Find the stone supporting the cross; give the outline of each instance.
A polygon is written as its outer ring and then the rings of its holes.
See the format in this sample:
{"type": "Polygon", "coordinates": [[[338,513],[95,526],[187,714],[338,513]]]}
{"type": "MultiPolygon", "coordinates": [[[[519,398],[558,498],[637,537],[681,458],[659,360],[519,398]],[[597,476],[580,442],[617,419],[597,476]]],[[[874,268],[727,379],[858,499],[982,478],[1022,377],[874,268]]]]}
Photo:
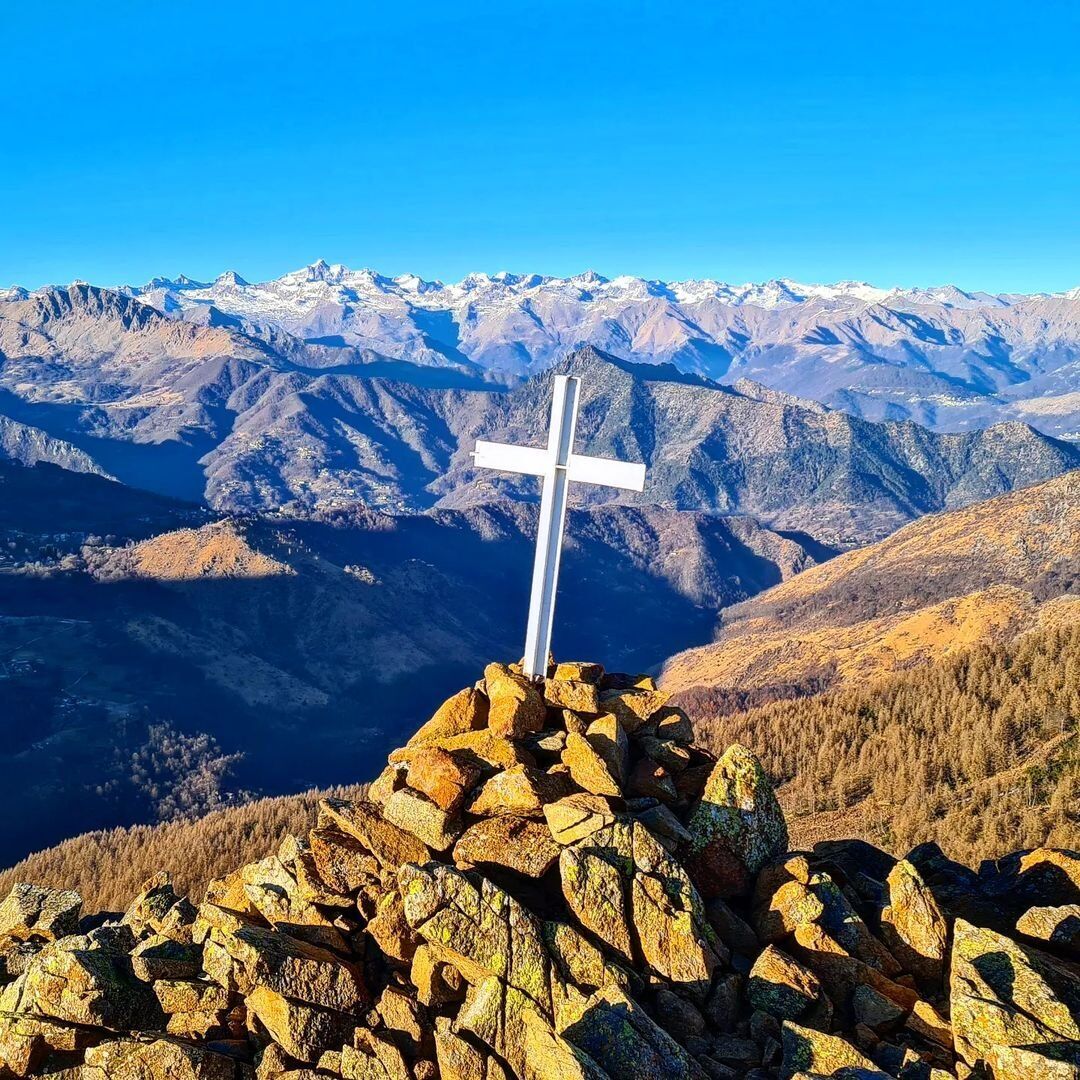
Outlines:
{"type": "Polygon", "coordinates": [[[473,454],[476,467],[543,477],[543,483],[524,659],[524,673],[531,678],[544,677],[550,650],[559,567],[570,482],[582,482],[641,492],[644,486],[646,465],[581,455],[573,453],[581,382],[576,376],[555,376],[548,445],[543,449],[477,440],[473,454]]]}

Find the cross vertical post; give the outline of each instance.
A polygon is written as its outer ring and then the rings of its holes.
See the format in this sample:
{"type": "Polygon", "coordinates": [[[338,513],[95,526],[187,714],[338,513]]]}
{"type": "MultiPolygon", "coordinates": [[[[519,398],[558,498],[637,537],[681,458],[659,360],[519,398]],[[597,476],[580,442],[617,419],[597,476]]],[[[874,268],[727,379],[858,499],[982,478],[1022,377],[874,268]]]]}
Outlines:
{"type": "Polygon", "coordinates": [[[580,482],[639,492],[644,489],[645,465],[576,454],[574,447],[581,381],[575,376],[558,375],[553,377],[553,394],[548,446],[543,449],[477,440],[473,454],[475,467],[541,477],[543,482],[523,667],[525,676],[536,679],[546,676],[551,643],[555,601],[566,514],[569,482],[580,482]]]}
{"type": "Polygon", "coordinates": [[[569,480],[568,470],[576,429],[579,381],[576,377],[556,376],[554,383],[548,450],[549,466],[544,476],[527,627],[523,672],[529,679],[547,675],[558,575],[565,521],[569,480]]]}

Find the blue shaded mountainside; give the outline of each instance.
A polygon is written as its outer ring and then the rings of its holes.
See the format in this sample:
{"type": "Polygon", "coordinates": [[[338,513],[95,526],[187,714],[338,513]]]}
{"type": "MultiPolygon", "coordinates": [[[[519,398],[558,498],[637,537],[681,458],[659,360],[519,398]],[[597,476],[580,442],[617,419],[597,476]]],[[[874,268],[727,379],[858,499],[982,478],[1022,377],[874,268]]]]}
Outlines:
{"type": "MultiPolygon", "coordinates": [[[[79,831],[176,813],[176,788],[192,791],[188,812],[210,809],[246,790],[277,792],[362,779],[427,709],[487,657],[520,651],[535,529],[535,506],[512,501],[394,518],[362,507],[293,518],[283,515],[222,519],[204,509],[43,464],[30,468],[0,462],[0,785],[4,803],[24,807],[3,829],[0,862],[79,831]]],[[[761,527],[750,519],[612,506],[572,510],[559,604],[559,648],[572,653],[599,646],[636,668],[649,666],[685,643],[708,640],[718,609],[782,580],[816,559],[800,542],[761,527]]]]}

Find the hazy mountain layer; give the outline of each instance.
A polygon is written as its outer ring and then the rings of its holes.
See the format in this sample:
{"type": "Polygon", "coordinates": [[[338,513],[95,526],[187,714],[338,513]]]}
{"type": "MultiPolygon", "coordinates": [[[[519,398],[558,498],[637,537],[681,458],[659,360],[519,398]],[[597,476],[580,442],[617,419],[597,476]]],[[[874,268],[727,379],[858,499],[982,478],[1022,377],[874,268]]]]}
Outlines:
{"type": "Polygon", "coordinates": [[[473,274],[456,284],[426,281],[412,274],[391,279],[374,272],[319,262],[271,281],[251,284],[231,272],[210,283],[160,279],[126,291],[177,317],[208,321],[222,314],[250,328],[276,328],[306,340],[354,347],[419,364],[511,377],[541,370],[584,343],[637,361],[664,362],[726,382],[747,378],[869,418],[911,419],[942,430],[961,430],[1011,418],[1025,420],[1047,433],[1080,439],[1080,291],[1030,295],[967,292],[951,285],[925,289],[883,289],[857,282],[810,286],[784,279],[755,285],[732,285],[715,281],[666,282],[627,277],[609,280],[591,272],[568,278],[507,274],[473,274]]]}
{"type": "MultiPolygon", "coordinates": [[[[536,485],[474,474],[469,453],[477,436],[543,442],[550,388],[546,374],[510,391],[344,349],[307,344],[279,330],[256,336],[215,320],[201,326],[168,318],[137,300],[88,286],[72,286],[0,305],[0,413],[78,449],[102,470],[129,484],[233,512],[325,508],[358,502],[392,512],[474,504],[500,492],[533,499],[536,485]]],[[[827,543],[849,545],[876,539],[923,513],[976,500],[1056,474],[1080,462],[1080,450],[1015,424],[957,435],[936,434],[910,423],[876,425],[742,381],[728,388],[665,366],[631,364],[585,349],[562,363],[585,376],[579,451],[632,457],[649,465],[649,481],[638,504],[754,515],[776,528],[801,530],[827,543]]],[[[579,489],[575,499],[624,498],[613,491],[579,489]]]]}

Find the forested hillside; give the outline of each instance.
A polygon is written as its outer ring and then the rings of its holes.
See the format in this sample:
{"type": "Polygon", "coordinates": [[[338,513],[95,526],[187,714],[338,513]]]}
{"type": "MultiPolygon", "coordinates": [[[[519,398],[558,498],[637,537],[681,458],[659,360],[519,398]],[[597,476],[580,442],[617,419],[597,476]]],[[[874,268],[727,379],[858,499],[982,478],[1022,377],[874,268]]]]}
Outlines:
{"type": "MultiPolygon", "coordinates": [[[[1046,844],[1076,848],[1080,826],[1080,621],[1028,633],[1009,645],[983,644],[957,656],[866,684],[724,712],[724,702],[697,694],[681,698],[694,715],[697,740],[718,753],[735,740],[753,748],[777,782],[796,848],[835,835],[856,835],[900,854],[923,840],[936,840],[951,857],[971,863],[1016,849],[1046,844]]],[[[1071,603],[1080,617],[1079,598],[1071,603]]]]}
{"type": "Polygon", "coordinates": [[[179,820],[153,826],[142,825],[91,832],[65,840],[57,846],[33,854],[0,874],[0,895],[6,894],[16,882],[29,881],[48,887],[77,889],[90,911],[123,909],[146,880],[166,868],[177,888],[199,901],[209,880],[274,849],[284,837],[304,832],[313,822],[320,797],[361,798],[367,785],[361,785],[264,799],[220,810],[194,820],[179,820]]]}

